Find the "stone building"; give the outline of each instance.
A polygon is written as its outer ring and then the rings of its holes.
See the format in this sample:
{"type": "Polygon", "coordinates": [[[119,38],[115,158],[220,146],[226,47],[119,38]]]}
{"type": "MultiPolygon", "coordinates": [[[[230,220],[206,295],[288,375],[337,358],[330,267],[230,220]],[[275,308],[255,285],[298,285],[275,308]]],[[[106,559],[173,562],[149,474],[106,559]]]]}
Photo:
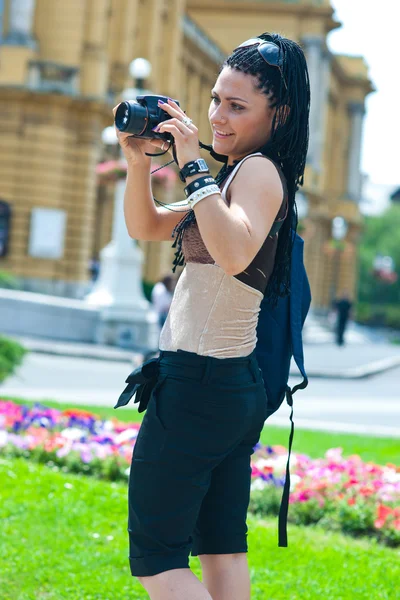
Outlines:
{"type": "MultiPolygon", "coordinates": [[[[113,198],[112,186],[99,185],[95,173],[96,166],[107,155],[100,138],[102,130],[112,123],[111,109],[121,97],[121,91],[131,85],[127,68],[133,59],[140,56],[151,61],[152,73],[146,83],[147,88],[179,99],[184,109],[199,126],[201,140],[210,141],[207,113],[210,91],[222,60],[240,42],[263,31],[277,31],[300,42],[306,50],[312,87],[311,136],[307,170],[301,200],[309,208],[303,219],[303,235],[306,239],[306,260],[316,309],[329,306],[333,288],[356,288],[357,244],[361,220],[358,204],[361,184],[360,153],[365,97],[373,90],[363,57],[336,56],[329,52],[326,43],[327,33],[338,26],[329,0],[116,0],[0,0],[0,269],[19,276],[26,289],[80,297],[86,286],[89,260],[110,240],[113,198]],[[347,237],[340,247],[331,244],[331,226],[334,216],[342,216],[348,224],[347,237]]],[[[168,270],[172,254],[169,243],[142,243],[145,253],[144,278],[153,282],[168,270]]],[[[182,200],[182,187],[177,185],[171,196],[182,200]]]]}

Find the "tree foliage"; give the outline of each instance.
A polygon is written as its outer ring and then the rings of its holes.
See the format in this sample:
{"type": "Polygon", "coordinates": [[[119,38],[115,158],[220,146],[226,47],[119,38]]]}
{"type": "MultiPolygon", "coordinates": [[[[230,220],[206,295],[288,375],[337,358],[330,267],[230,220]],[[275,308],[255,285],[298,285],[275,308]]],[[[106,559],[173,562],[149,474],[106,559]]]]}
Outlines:
{"type": "Polygon", "coordinates": [[[383,214],[379,216],[365,217],[365,224],[360,246],[359,301],[374,304],[396,304],[400,305],[400,206],[394,205],[383,214]],[[380,281],[373,273],[374,260],[378,254],[392,257],[398,277],[397,282],[390,284],[380,281]]]}

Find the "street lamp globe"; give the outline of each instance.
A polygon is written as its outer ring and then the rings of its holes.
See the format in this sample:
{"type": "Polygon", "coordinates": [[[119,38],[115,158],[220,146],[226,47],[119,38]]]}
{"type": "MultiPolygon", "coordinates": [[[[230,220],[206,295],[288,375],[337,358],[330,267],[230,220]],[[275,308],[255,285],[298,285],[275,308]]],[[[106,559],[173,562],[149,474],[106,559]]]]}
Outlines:
{"type": "Polygon", "coordinates": [[[134,80],[138,80],[142,81],[146,80],[149,76],[151,72],[151,63],[147,60],[143,58],[137,58],[132,61],[129,66],[129,72],[131,76],[134,80]]]}
{"type": "Polygon", "coordinates": [[[339,241],[343,239],[347,235],[348,225],[346,221],[343,217],[339,216],[336,216],[332,221],[332,236],[335,240],[339,241]]]}
{"type": "Polygon", "coordinates": [[[118,142],[118,139],[115,130],[116,129],[112,126],[107,126],[102,132],[101,136],[103,144],[115,146],[118,142]]]}

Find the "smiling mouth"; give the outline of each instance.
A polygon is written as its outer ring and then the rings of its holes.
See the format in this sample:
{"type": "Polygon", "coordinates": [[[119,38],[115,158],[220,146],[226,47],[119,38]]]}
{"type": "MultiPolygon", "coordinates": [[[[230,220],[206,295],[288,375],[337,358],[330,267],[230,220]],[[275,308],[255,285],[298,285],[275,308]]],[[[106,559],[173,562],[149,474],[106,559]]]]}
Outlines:
{"type": "Polygon", "coordinates": [[[216,129],[213,130],[213,131],[216,136],[220,138],[227,138],[233,135],[232,133],[227,133],[220,131],[216,129]]]}

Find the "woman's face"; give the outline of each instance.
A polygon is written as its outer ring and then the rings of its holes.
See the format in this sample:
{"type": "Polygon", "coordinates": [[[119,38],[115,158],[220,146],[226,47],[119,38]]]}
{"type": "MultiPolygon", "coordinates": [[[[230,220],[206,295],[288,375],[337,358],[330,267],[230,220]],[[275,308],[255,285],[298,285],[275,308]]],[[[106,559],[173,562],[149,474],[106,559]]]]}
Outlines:
{"type": "Polygon", "coordinates": [[[240,159],[264,145],[270,137],[273,117],[276,109],[269,108],[270,99],[267,95],[256,88],[257,81],[255,77],[230,68],[226,66],[221,72],[212,91],[212,98],[209,110],[209,119],[213,134],[213,148],[216,153],[228,156],[230,165],[235,160],[240,159]]]}

